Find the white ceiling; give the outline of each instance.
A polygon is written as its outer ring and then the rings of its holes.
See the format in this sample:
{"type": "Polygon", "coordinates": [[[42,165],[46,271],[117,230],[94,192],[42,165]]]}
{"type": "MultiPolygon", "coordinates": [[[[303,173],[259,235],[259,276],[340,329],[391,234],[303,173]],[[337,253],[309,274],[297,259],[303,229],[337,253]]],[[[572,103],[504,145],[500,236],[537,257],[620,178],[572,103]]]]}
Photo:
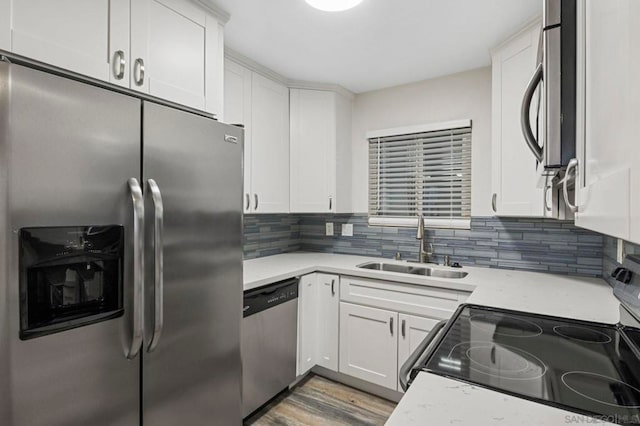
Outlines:
{"type": "Polygon", "coordinates": [[[342,12],[323,12],[312,8],[303,0],[212,0],[220,7],[230,13],[231,18],[225,28],[225,45],[290,79],[337,84],[358,93],[426,79],[489,65],[490,61],[489,49],[512,34],[533,17],[542,13],[542,0],[365,0],[356,8],[342,12]]]}

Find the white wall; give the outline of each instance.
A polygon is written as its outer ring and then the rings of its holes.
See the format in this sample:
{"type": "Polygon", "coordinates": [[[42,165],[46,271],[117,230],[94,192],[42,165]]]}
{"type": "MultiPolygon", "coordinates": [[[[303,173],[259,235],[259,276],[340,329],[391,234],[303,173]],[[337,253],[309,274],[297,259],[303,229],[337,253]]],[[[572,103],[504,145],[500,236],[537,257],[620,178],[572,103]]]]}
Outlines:
{"type": "Polygon", "coordinates": [[[369,131],[396,127],[463,119],[472,119],[472,216],[492,216],[490,201],[491,197],[491,66],[469,71],[405,85],[358,94],[354,99],[352,154],[352,182],[353,212],[360,213],[367,213],[368,169],[368,145],[365,134],[369,131]]]}

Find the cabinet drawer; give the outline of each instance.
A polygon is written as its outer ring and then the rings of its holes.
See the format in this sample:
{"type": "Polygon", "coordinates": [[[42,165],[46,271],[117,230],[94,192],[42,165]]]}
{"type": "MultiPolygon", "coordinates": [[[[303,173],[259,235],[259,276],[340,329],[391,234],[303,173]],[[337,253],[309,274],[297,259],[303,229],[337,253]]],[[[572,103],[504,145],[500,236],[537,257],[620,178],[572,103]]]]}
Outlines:
{"type": "Polygon", "coordinates": [[[438,319],[449,319],[456,308],[468,298],[469,293],[460,291],[431,287],[381,281],[351,277],[341,277],[340,294],[342,301],[360,304],[438,319]]]}

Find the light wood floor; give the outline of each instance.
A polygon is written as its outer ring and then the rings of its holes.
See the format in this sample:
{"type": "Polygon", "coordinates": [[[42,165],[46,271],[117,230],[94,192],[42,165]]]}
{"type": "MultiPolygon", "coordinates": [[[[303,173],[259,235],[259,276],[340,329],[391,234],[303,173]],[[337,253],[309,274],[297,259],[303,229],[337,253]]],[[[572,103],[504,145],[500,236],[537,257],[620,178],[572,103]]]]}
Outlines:
{"type": "Polygon", "coordinates": [[[305,379],[293,389],[284,393],[244,422],[244,426],[253,425],[257,426],[276,425],[286,426],[341,425],[383,425],[395,407],[394,403],[316,375],[312,375],[305,379]]]}

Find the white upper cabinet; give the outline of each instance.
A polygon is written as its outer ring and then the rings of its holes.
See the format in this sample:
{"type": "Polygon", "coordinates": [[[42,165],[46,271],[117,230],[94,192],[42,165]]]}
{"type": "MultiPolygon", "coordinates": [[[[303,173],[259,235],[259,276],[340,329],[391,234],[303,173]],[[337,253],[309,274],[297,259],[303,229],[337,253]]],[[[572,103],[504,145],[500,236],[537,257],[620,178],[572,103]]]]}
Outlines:
{"type": "Polygon", "coordinates": [[[251,121],[251,114],[252,110],[251,101],[252,72],[246,68],[232,61],[226,60],[224,68],[224,108],[222,118],[224,122],[232,124],[242,124],[244,127],[244,149],[243,153],[244,192],[243,208],[245,213],[251,213],[253,204],[251,198],[251,162],[252,148],[251,139],[252,134],[251,121]]]}
{"type": "Polygon", "coordinates": [[[11,3],[5,0],[0,2],[0,50],[10,51],[11,49],[11,3]]]}
{"type": "Polygon", "coordinates": [[[351,139],[351,100],[340,94],[332,91],[297,89],[290,89],[291,179],[291,211],[298,213],[321,213],[325,212],[342,213],[351,211],[351,157],[350,153],[351,139]]]}
{"type": "Polygon", "coordinates": [[[36,0],[4,0],[0,6],[0,47],[17,54],[84,75],[136,90],[177,103],[216,114],[222,113],[223,67],[223,25],[204,9],[187,0],[64,0],[58,1],[36,0]]]}
{"type": "MultiPolygon", "coordinates": [[[[128,2],[103,0],[88,1],[84,0],[63,0],[59,1],[39,0],[3,0],[1,8],[11,8],[10,49],[14,53],[98,79],[109,81],[113,73],[109,66],[116,51],[121,51],[125,63],[128,58],[128,25],[125,26],[123,35],[110,40],[110,34],[124,29],[116,22],[111,22],[111,13],[119,17],[123,15],[128,19],[128,2]],[[110,42],[114,42],[114,49],[110,49],[110,42]],[[111,32],[110,25],[114,27],[111,32]]],[[[7,45],[6,32],[0,39],[7,45]]],[[[0,19],[7,20],[7,14],[0,19]]]]}
{"type": "MultiPolygon", "coordinates": [[[[541,28],[540,22],[529,26],[492,51],[492,200],[492,208],[498,216],[516,216],[541,217],[545,215],[543,203],[544,199],[543,189],[537,188],[536,161],[526,144],[521,127],[520,120],[521,107],[525,90],[536,68],[538,47],[541,28]]],[[[535,103],[532,109],[532,123],[535,123],[535,103]]]]}
{"type": "Polygon", "coordinates": [[[223,60],[223,41],[222,28],[216,19],[210,16],[202,9],[189,2],[182,0],[131,0],[131,57],[132,63],[131,88],[171,101],[214,113],[221,113],[223,60]]]}
{"type": "Polygon", "coordinates": [[[640,53],[640,2],[633,0],[612,0],[608,1],[579,1],[578,25],[578,113],[577,150],[578,160],[576,225],[640,244],[640,138],[637,128],[640,111],[640,53]]]}
{"type": "Polygon", "coordinates": [[[289,91],[286,86],[257,74],[253,72],[252,76],[251,149],[251,193],[252,211],[256,213],[289,213],[289,91]]]}
{"type": "Polygon", "coordinates": [[[179,0],[131,0],[131,57],[132,63],[131,88],[168,100],[213,113],[221,113],[222,87],[217,84],[222,81],[222,66],[223,45],[222,30],[217,20],[192,3],[179,0]],[[213,85],[211,92],[206,89],[213,85]],[[214,96],[210,102],[208,95],[214,96]]]}
{"type": "Polygon", "coordinates": [[[244,146],[244,188],[243,201],[245,213],[289,213],[289,89],[280,83],[262,76],[233,61],[226,59],[224,69],[224,121],[233,124],[243,124],[245,129],[244,146]]]}

